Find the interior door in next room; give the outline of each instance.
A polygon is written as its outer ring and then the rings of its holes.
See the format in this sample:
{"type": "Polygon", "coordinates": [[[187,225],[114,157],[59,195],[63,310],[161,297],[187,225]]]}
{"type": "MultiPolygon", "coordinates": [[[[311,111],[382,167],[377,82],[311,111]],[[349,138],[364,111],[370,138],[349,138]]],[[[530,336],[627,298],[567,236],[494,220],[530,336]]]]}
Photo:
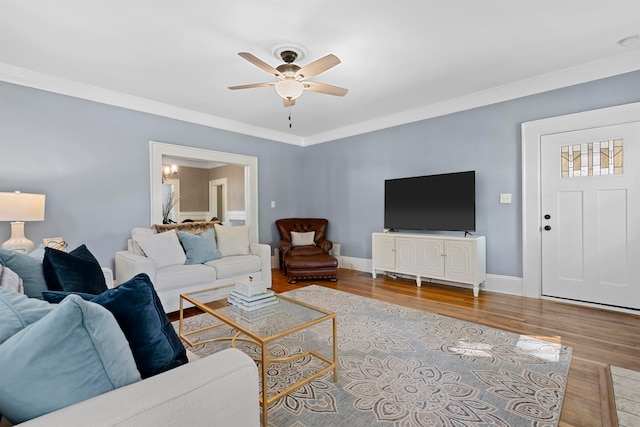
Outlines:
{"type": "Polygon", "coordinates": [[[640,309],[640,172],[640,121],[627,124],[610,126],[546,135],[541,138],[542,236],[542,295],[636,309],[640,309]]]}

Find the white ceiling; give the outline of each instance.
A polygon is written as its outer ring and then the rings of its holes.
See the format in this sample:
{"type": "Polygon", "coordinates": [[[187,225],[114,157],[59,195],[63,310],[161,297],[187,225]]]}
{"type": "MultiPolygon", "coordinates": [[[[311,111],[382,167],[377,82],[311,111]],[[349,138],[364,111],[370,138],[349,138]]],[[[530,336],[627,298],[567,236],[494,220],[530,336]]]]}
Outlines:
{"type": "Polygon", "coordinates": [[[312,144],[635,70],[640,68],[640,42],[624,48],[617,41],[640,33],[640,0],[456,0],[248,1],[90,0],[62,1],[0,0],[0,80],[16,83],[300,145],[312,144]],[[227,86],[271,81],[275,78],[238,56],[236,52],[247,51],[275,67],[281,63],[272,54],[273,47],[286,42],[303,46],[308,53],[300,66],[333,52],[343,63],[310,80],[349,88],[349,93],[342,98],[305,91],[292,109],[285,108],[272,87],[232,91],[227,86]],[[293,126],[289,128],[289,111],[293,126]]]}

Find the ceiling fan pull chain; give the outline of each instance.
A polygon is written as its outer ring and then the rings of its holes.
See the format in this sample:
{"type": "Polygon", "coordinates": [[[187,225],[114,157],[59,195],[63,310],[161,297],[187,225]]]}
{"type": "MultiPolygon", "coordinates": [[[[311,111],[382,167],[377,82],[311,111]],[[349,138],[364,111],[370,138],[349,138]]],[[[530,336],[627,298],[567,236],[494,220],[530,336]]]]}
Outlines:
{"type": "Polygon", "coordinates": [[[289,122],[289,128],[292,128],[291,117],[291,107],[289,107],[289,118],[288,116],[289,122]]]}

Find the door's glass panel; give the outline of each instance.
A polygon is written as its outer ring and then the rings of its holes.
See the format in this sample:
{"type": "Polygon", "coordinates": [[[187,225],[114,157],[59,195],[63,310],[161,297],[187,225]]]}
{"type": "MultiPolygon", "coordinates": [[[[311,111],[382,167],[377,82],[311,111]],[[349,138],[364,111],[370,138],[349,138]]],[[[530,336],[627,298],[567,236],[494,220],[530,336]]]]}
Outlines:
{"type": "Polygon", "coordinates": [[[560,158],[561,177],[565,178],[587,176],[618,175],[623,173],[623,140],[620,139],[602,141],[567,145],[561,146],[561,160],[560,158]]]}
{"type": "Polygon", "coordinates": [[[581,166],[581,145],[573,145],[572,150],[573,148],[573,176],[580,176],[581,166]]]}
{"type": "Polygon", "coordinates": [[[569,177],[570,163],[570,161],[569,146],[562,146],[561,149],[561,176],[564,178],[569,177]]]}
{"type": "Polygon", "coordinates": [[[623,164],[622,160],[623,154],[622,143],[622,139],[618,139],[613,141],[613,166],[614,174],[623,174],[623,164]]]}

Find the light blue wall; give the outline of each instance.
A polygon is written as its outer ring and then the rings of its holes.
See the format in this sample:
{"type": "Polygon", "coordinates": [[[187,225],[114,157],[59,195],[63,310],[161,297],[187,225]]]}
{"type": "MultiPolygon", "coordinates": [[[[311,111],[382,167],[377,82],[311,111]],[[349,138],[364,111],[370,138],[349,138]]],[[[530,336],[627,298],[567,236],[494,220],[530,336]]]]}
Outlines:
{"type": "MultiPolygon", "coordinates": [[[[477,170],[477,233],[487,236],[489,273],[522,277],[520,123],[527,121],[614,105],[640,101],[640,71],[620,76],[304,148],[234,133],[0,82],[0,191],[44,192],[47,196],[46,221],[25,224],[27,236],[39,243],[43,237],[64,237],[73,248],[84,242],[104,265],[112,265],[114,252],[125,247],[131,228],[149,225],[149,171],[148,144],[150,140],[250,155],[258,157],[260,241],[275,246],[278,240],[274,222],[277,218],[293,216],[324,216],[330,220],[329,237],[340,242],[343,255],[359,258],[371,258],[371,233],[383,228],[383,179],[473,169],[477,170]],[[513,193],[513,204],[504,206],[498,203],[498,193],[513,193]],[[270,200],[276,200],[276,208],[270,208],[270,200]]],[[[9,224],[0,222],[0,242],[10,238],[9,224]]]]}
{"type": "MultiPolygon", "coordinates": [[[[304,207],[302,200],[293,194],[302,172],[303,148],[97,103],[0,82],[0,191],[21,191],[47,194],[45,221],[25,223],[25,234],[38,245],[44,237],[63,237],[73,249],[84,242],[104,266],[112,266],[115,251],[125,248],[132,227],[149,226],[149,140],[158,141],[254,156],[258,157],[260,242],[277,243],[274,222],[279,217],[300,214],[304,207]],[[278,200],[276,209],[270,209],[270,200],[278,200]]],[[[0,221],[0,243],[10,238],[10,225],[0,221]]]]}
{"type": "Polygon", "coordinates": [[[383,230],[384,179],[470,170],[476,170],[477,214],[476,234],[485,235],[487,240],[487,271],[494,274],[522,277],[521,142],[520,124],[523,122],[621,104],[640,101],[640,71],[601,80],[405,125],[308,147],[305,151],[306,187],[309,197],[305,197],[307,214],[330,218],[328,237],[341,242],[341,255],[371,259],[371,233],[383,230]],[[512,204],[499,204],[499,193],[512,193],[512,204]]]}

